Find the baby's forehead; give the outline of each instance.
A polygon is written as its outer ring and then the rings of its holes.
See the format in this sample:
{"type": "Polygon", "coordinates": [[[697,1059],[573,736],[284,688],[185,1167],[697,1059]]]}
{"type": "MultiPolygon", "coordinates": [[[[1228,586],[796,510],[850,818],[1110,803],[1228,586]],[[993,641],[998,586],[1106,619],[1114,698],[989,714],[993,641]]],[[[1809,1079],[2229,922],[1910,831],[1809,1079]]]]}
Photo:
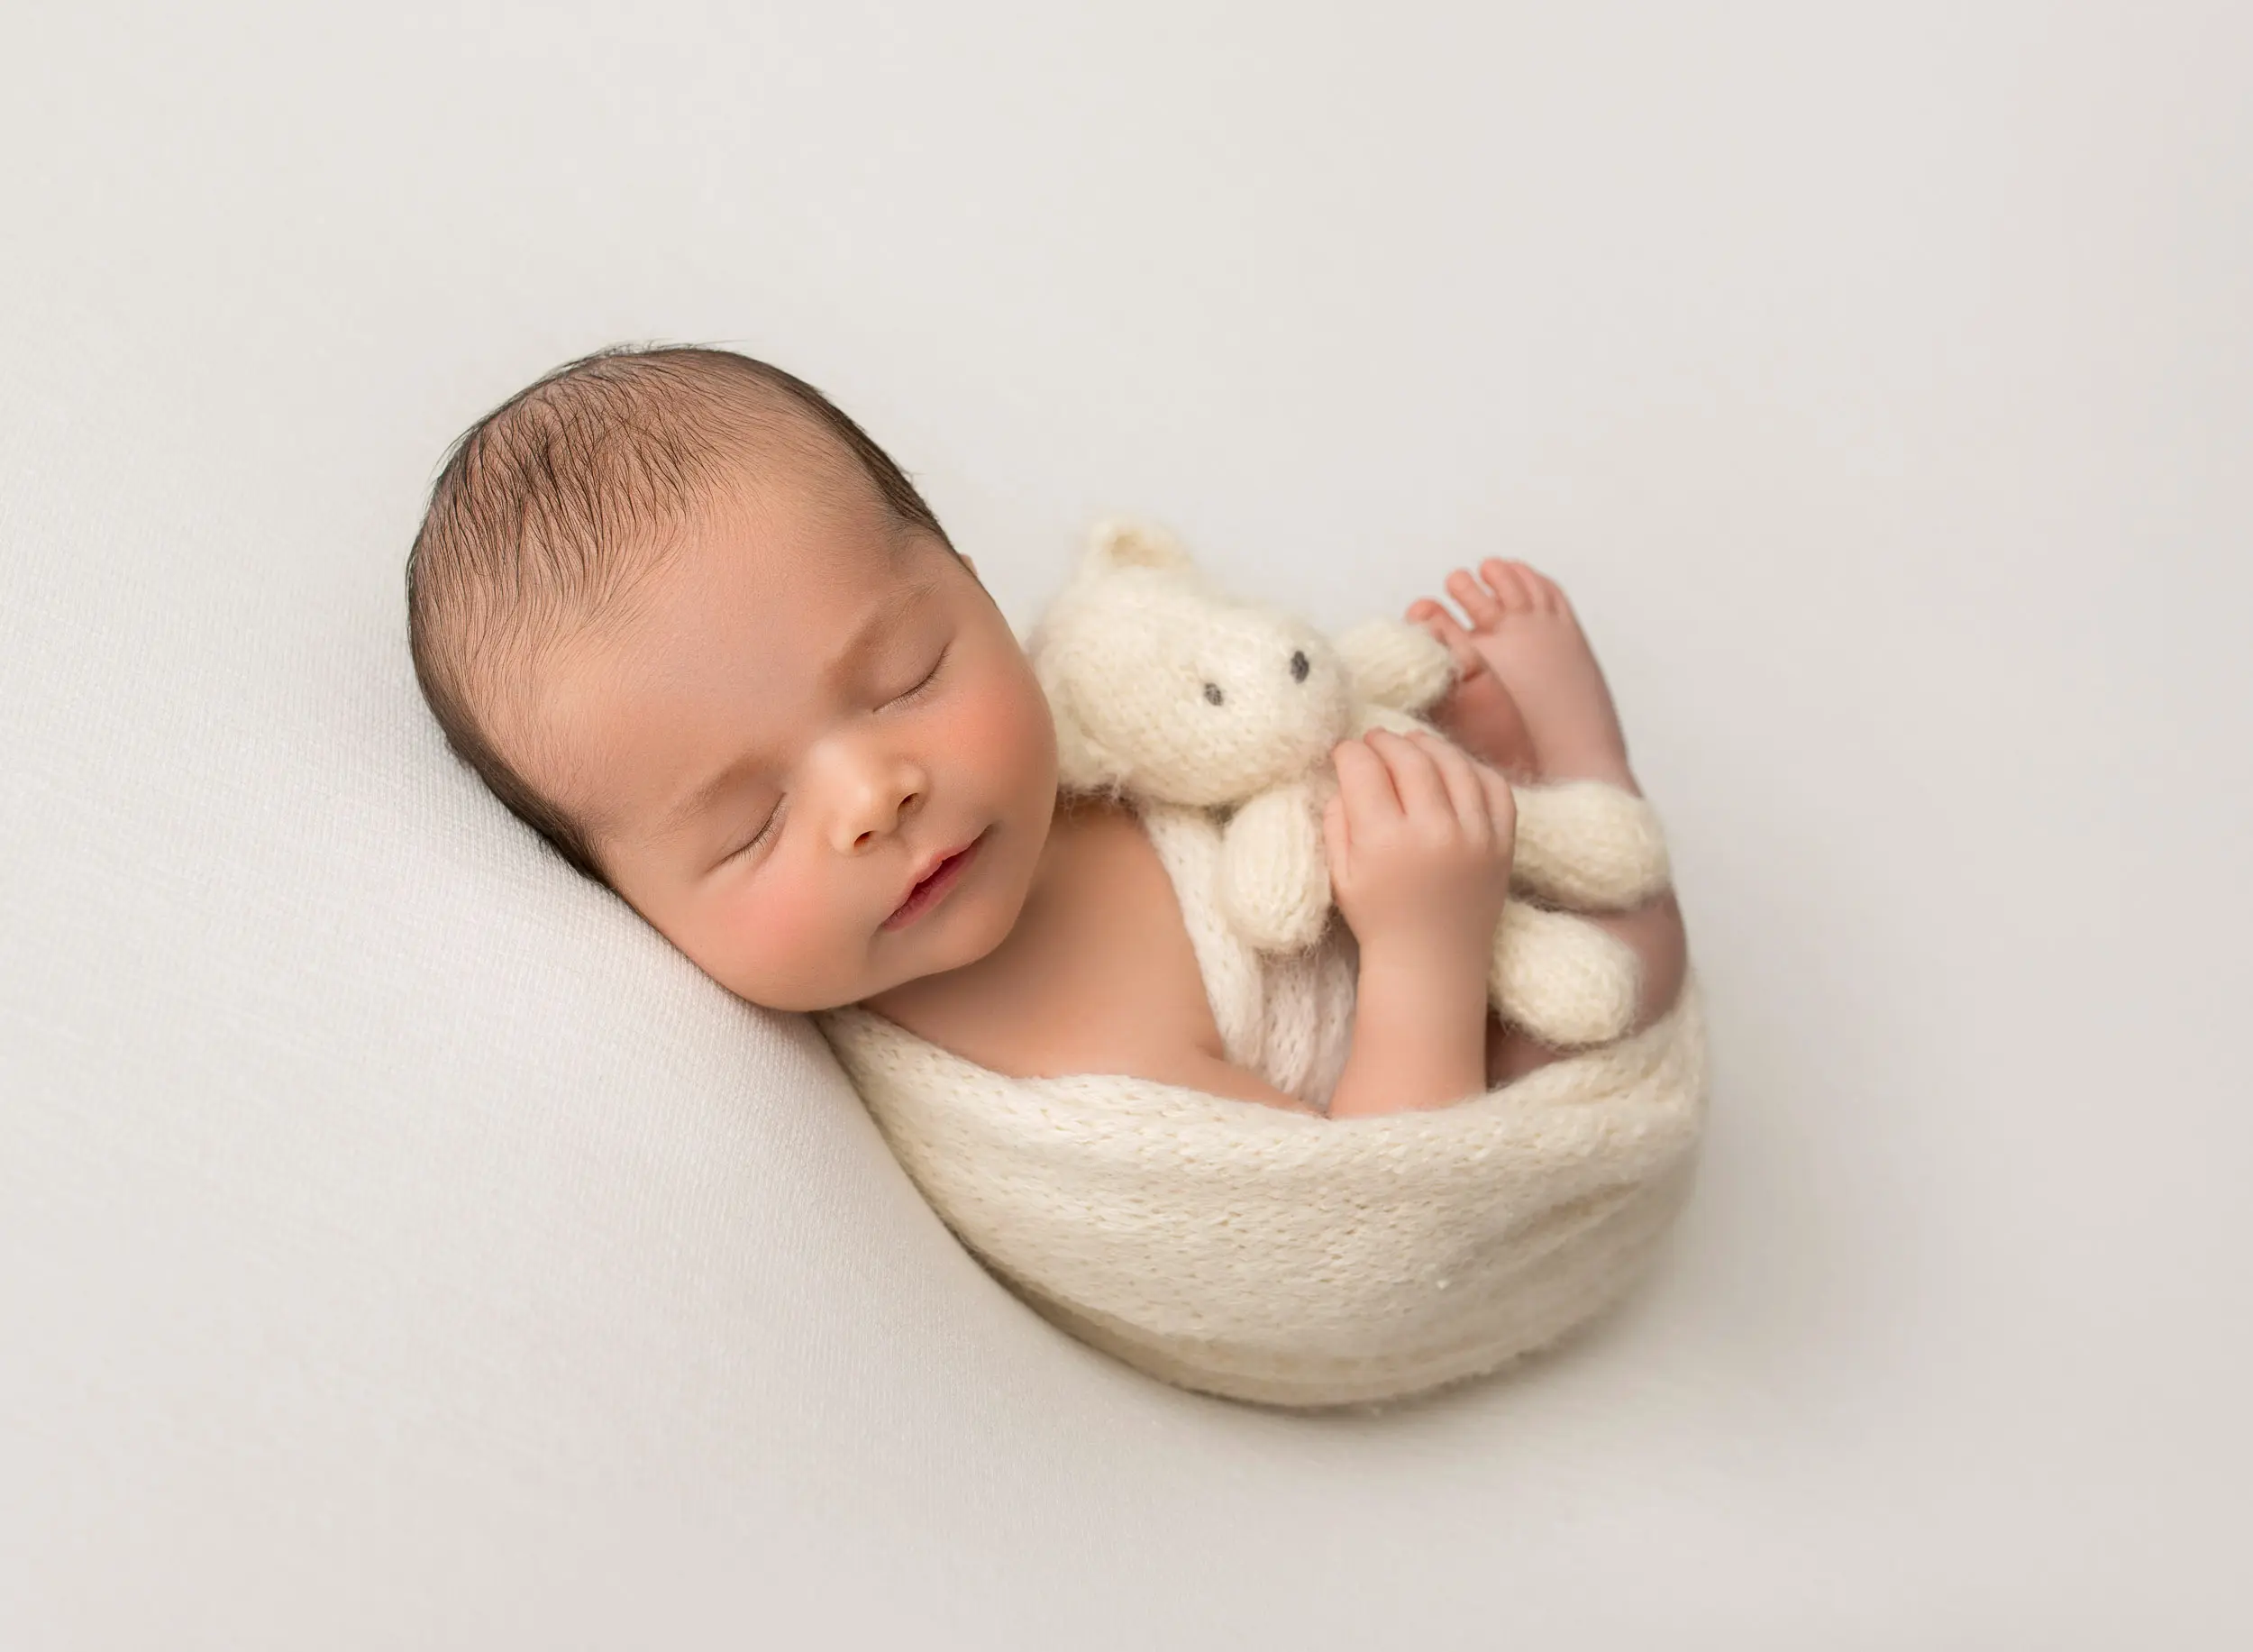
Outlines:
{"type": "Polygon", "coordinates": [[[903,656],[929,638],[949,611],[955,558],[889,534],[830,544],[819,567],[798,563],[795,577],[778,577],[788,558],[781,546],[702,543],[689,552],[709,560],[700,573],[691,560],[675,564],[678,581],[663,580],[554,657],[523,736],[530,762],[597,838],[641,835],[665,814],[662,798],[680,791],[690,771],[712,768],[728,752],[781,749],[813,710],[835,695],[856,695],[897,674],[903,656]]]}
{"type": "Polygon", "coordinates": [[[584,633],[589,640],[629,643],[645,655],[768,654],[776,665],[831,659],[847,640],[874,642],[940,597],[958,560],[944,543],[898,520],[871,491],[844,491],[817,471],[785,476],[766,470],[748,474],[745,486],[699,508],[660,554],[657,566],[584,633]]]}

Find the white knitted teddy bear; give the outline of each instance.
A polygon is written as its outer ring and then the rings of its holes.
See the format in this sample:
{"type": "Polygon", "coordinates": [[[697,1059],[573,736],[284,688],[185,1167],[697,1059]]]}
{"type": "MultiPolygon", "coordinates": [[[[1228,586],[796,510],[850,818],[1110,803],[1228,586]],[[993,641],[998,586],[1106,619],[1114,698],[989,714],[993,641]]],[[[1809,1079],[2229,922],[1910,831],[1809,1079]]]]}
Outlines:
{"type": "MultiPolygon", "coordinates": [[[[1290,615],[1218,591],[1170,534],[1148,525],[1114,520],[1097,526],[1079,570],[1032,631],[1027,648],[1054,716],[1063,788],[1116,794],[1139,808],[1205,811],[1221,834],[1218,899],[1227,923],[1260,954],[1299,954],[1320,939],[1334,907],[1319,822],[1336,781],[1328,754],[1337,741],[1377,728],[1436,730],[1413,714],[1436,703],[1454,682],[1455,665],[1444,644],[1406,621],[1372,620],[1332,640],[1290,615]]],[[[1630,949],[1585,920],[1512,897],[1498,929],[1489,990],[1502,1016],[1549,1045],[1571,1047],[1607,1042],[1629,1028],[1637,1004],[1639,970],[1630,949]]],[[[1665,844],[1646,802],[1598,781],[1513,788],[1519,809],[1512,887],[1584,909],[1625,909],[1667,886],[1665,844]]]]}

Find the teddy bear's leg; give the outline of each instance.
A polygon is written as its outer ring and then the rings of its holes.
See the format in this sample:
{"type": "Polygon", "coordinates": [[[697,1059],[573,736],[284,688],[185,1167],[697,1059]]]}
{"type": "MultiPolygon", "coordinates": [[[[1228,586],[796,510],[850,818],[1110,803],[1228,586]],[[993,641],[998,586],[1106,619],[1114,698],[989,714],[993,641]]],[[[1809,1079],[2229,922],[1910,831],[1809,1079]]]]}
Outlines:
{"type": "Polygon", "coordinates": [[[1621,1036],[1634,1022],[1640,997],[1640,964],[1637,953],[1627,944],[1585,918],[1512,900],[1506,905],[1498,934],[1490,978],[1491,995],[1504,1018],[1547,1045],[1566,1048],[1602,1043],[1621,1036]]]}
{"type": "Polygon", "coordinates": [[[1621,1036],[1633,1036],[1656,1022],[1674,1007],[1688,975],[1688,947],[1677,897],[1669,890],[1629,911],[1588,914],[1583,920],[1628,949],[1637,960],[1637,995],[1633,1018],[1621,1036]]]}
{"type": "Polygon", "coordinates": [[[1572,780],[1555,784],[1515,787],[1518,831],[1512,876],[1518,886],[1557,904],[1581,910],[1627,910],[1639,906],[1670,886],[1670,863],[1657,816],[1646,801],[1599,780],[1572,780]]]}

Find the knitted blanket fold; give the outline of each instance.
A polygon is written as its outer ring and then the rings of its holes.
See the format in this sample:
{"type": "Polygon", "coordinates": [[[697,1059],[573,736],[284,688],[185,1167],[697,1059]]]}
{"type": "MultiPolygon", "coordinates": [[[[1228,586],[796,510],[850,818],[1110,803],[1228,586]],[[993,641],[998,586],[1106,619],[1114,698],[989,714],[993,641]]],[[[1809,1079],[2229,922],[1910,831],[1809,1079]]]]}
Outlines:
{"type": "MultiPolygon", "coordinates": [[[[1555,1063],[1500,1089],[1441,1109],[1334,1120],[1118,1074],[1018,1080],[976,1065],[856,1005],[815,1017],[899,1162],[943,1221],[999,1280],[1066,1332],[1169,1383],[1241,1401],[1301,1409],[1394,1401],[1482,1374],[1554,1341],[1623,1295],[1649,1259],[1691,1184],[1707,1092],[1702,1000],[1693,976],[1667,1016],[1636,1036],[1555,1063]]],[[[1350,1030],[1351,969],[1333,945],[1299,960],[1250,961],[1215,949],[1204,857],[1173,824],[1145,816],[1179,895],[1230,1055],[1296,1094],[1325,1105],[1350,1030]]]]}

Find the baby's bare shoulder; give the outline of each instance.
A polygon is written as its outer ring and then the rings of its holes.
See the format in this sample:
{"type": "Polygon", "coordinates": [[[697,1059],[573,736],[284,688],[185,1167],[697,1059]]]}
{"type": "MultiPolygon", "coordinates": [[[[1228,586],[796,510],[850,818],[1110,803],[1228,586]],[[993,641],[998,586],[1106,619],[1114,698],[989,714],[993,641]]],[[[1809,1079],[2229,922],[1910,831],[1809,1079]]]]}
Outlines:
{"type": "Polygon", "coordinates": [[[1116,803],[1081,799],[1056,816],[1041,885],[1002,945],[973,965],[897,990],[876,1007],[916,1034],[994,1071],[1025,1078],[1114,1072],[1155,1075],[1176,1069],[1182,1053],[1218,1054],[1219,1039],[1169,876],[1137,818],[1116,803]]]}

